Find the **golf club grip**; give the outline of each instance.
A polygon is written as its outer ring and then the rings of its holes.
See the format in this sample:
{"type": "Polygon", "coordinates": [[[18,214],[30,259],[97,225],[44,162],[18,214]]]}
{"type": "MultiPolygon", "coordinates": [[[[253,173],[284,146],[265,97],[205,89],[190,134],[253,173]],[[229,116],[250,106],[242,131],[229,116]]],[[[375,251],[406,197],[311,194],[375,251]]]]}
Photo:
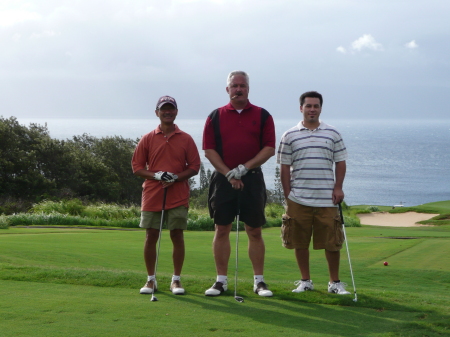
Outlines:
{"type": "Polygon", "coordinates": [[[343,216],[341,203],[338,204],[341,220],[342,222],[343,225],[344,223],[344,218],[343,216]]]}

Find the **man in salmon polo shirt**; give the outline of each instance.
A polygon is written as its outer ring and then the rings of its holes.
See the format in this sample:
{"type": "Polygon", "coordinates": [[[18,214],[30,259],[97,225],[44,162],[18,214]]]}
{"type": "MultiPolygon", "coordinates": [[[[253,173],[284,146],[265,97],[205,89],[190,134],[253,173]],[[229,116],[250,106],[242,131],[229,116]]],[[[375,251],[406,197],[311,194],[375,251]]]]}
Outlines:
{"type": "Polygon", "coordinates": [[[275,130],[272,116],[265,110],[250,103],[248,99],[249,89],[249,78],[246,72],[240,71],[233,71],[228,75],[226,90],[230,100],[228,104],[212,112],[208,117],[204,128],[203,141],[203,147],[206,157],[216,169],[211,177],[208,204],[211,216],[214,220],[215,226],[215,234],[213,242],[213,250],[217,275],[216,281],[211,288],[205,291],[205,296],[218,296],[228,289],[227,271],[231,248],[229,237],[233,221],[239,208],[240,212],[240,220],[245,223],[245,229],[249,239],[248,252],[252,265],[254,274],[253,291],[260,296],[269,297],[273,295],[266,285],[263,275],[264,267],[265,247],[262,235],[262,227],[266,222],[264,211],[266,200],[266,189],[263,175],[260,166],[275,154],[275,130]]]}
{"type": "Polygon", "coordinates": [[[174,270],[170,288],[173,294],[180,295],[186,293],[181,284],[180,278],[185,256],[184,231],[187,227],[187,220],[189,196],[189,188],[188,179],[197,174],[200,168],[200,157],[196,146],[191,136],[181,130],[174,123],[178,112],[176,100],[169,96],[163,96],[157,101],[155,113],[160,120],[160,125],[154,130],[142,137],[135,150],[132,160],[133,173],[145,179],[143,185],[140,228],[146,228],[146,238],[144,248],[144,258],[148,276],[146,284],[140,290],[140,294],[152,294],[157,288],[157,282],[155,278],[156,246],[159,236],[164,190],[167,189],[164,215],[164,219],[170,232],[170,237],[173,244],[173,262],[174,270]]]}

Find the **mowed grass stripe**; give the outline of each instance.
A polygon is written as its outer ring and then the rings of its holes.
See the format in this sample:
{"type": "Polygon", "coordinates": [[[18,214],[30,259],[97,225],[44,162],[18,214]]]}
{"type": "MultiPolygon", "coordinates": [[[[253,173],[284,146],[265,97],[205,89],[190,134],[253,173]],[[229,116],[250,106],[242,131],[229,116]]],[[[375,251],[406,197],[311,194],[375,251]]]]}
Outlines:
{"type": "Polygon", "coordinates": [[[394,255],[389,258],[389,267],[423,270],[437,270],[450,272],[450,239],[440,239],[436,238],[436,239],[421,240],[415,245],[394,255]]]}
{"type": "MultiPolygon", "coordinates": [[[[145,232],[82,230],[54,231],[44,229],[15,229],[0,231],[0,323],[9,336],[83,336],[162,336],[178,334],[197,336],[227,336],[231,335],[262,336],[282,335],[287,336],[439,336],[449,331],[450,313],[450,272],[446,270],[430,270],[417,268],[414,264],[407,268],[395,268],[396,263],[386,268],[380,262],[386,257],[407,257],[408,252],[426,242],[438,246],[448,246],[449,226],[410,229],[361,227],[347,229],[359,302],[352,302],[353,296],[340,296],[327,293],[328,272],[323,251],[311,251],[311,273],[316,287],[315,291],[302,294],[292,293],[293,282],[300,278],[293,251],[281,247],[279,228],[265,229],[266,255],[265,277],[275,294],[274,298],[261,298],[252,292],[252,272],[246,250],[247,238],[243,233],[240,246],[239,285],[238,294],[246,299],[241,305],[233,297],[234,251],[229,264],[230,290],[220,298],[207,298],[202,292],[214,282],[215,270],[211,247],[213,232],[186,232],[186,261],[182,279],[188,295],[174,297],[168,288],[172,272],[171,243],[167,231],[163,232],[158,277],[159,281],[158,302],[149,302],[150,297],[137,294],[145,281],[145,271],[142,253],[145,232]],[[418,239],[405,240],[386,239],[393,236],[414,236],[418,239]]],[[[352,289],[345,247],[341,259],[341,279],[352,289]]],[[[426,262],[430,257],[425,249],[416,257],[426,262]]]]}
{"type": "Polygon", "coordinates": [[[376,331],[378,335],[400,330],[418,318],[416,312],[377,310],[363,308],[334,306],[273,299],[259,299],[247,298],[243,304],[237,303],[233,297],[210,298],[198,295],[175,296],[164,293],[158,295],[159,302],[149,302],[149,296],[139,295],[130,290],[67,285],[50,285],[24,282],[0,281],[0,295],[7,305],[0,307],[0,315],[2,319],[2,337],[15,336],[151,336],[272,336],[280,334],[284,336],[370,336],[376,331]]]}

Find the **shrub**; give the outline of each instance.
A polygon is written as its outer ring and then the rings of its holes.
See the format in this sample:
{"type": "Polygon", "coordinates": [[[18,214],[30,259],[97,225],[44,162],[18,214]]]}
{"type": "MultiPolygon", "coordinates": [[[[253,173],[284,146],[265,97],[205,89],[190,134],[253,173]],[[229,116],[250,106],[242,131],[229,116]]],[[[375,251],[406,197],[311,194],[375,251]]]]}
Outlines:
{"type": "Polygon", "coordinates": [[[187,228],[188,230],[199,231],[214,231],[215,227],[214,220],[209,217],[209,215],[194,215],[195,218],[189,217],[188,215],[187,228]]]}
{"type": "Polygon", "coordinates": [[[7,218],[11,226],[52,226],[85,227],[111,227],[134,228],[139,228],[140,218],[116,220],[96,219],[56,213],[48,214],[40,213],[42,214],[22,214],[12,215],[7,218]]]}
{"type": "Polygon", "coordinates": [[[263,227],[263,228],[276,227],[281,227],[282,223],[282,220],[281,215],[280,217],[274,218],[266,218],[266,223],[263,227]]]}
{"type": "Polygon", "coordinates": [[[97,218],[111,220],[120,220],[125,219],[140,218],[140,208],[136,206],[128,207],[123,207],[118,205],[112,204],[101,204],[99,205],[92,205],[85,208],[81,214],[82,216],[92,218],[97,218]]]}
{"type": "Polygon", "coordinates": [[[0,214],[8,215],[18,213],[25,212],[29,210],[32,204],[31,202],[21,199],[14,197],[9,197],[0,197],[0,214]]]}
{"type": "Polygon", "coordinates": [[[361,227],[360,219],[358,217],[352,216],[345,216],[344,214],[344,219],[345,227],[361,227]]]}
{"type": "Polygon", "coordinates": [[[280,220],[282,216],[285,212],[284,206],[279,204],[273,203],[269,203],[268,205],[267,203],[265,210],[265,214],[267,218],[280,218],[280,220]]]}
{"type": "Polygon", "coordinates": [[[367,207],[367,211],[368,210],[371,212],[379,212],[380,210],[378,206],[371,206],[367,207]]]}
{"type": "Polygon", "coordinates": [[[32,213],[37,213],[50,214],[55,213],[71,215],[81,215],[85,207],[80,200],[75,198],[76,199],[64,200],[58,202],[47,200],[34,205],[31,210],[32,213]]]}
{"type": "Polygon", "coordinates": [[[0,229],[5,229],[9,228],[10,222],[9,223],[9,219],[8,217],[4,215],[0,215],[0,229]]]}

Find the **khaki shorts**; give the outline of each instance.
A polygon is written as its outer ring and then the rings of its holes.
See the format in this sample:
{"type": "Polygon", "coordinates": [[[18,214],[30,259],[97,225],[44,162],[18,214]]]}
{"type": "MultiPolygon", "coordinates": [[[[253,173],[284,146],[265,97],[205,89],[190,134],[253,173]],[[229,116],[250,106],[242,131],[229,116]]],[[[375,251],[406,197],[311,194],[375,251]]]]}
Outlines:
{"type": "Polygon", "coordinates": [[[311,236],[313,237],[313,249],[325,249],[329,251],[337,251],[341,249],[344,241],[344,234],[342,228],[342,224],[337,207],[311,207],[298,204],[288,198],[286,212],[282,217],[281,237],[283,246],[289,249],[308,249],[310,244],[311,236]]]}
{"type": "MultiPolygon", "coordinates": [[[[180,229],[187,230],[187,221],[188,209],[184,206],[180,206],[175,208],[164,211],[164,222],[169,230],[180,229]]],[[[141,219],[139,227],[144,228],[148,228],[159,229],[161,222],[161,216],[162,212],[157,212],[141,211],[141,219]]]]}

